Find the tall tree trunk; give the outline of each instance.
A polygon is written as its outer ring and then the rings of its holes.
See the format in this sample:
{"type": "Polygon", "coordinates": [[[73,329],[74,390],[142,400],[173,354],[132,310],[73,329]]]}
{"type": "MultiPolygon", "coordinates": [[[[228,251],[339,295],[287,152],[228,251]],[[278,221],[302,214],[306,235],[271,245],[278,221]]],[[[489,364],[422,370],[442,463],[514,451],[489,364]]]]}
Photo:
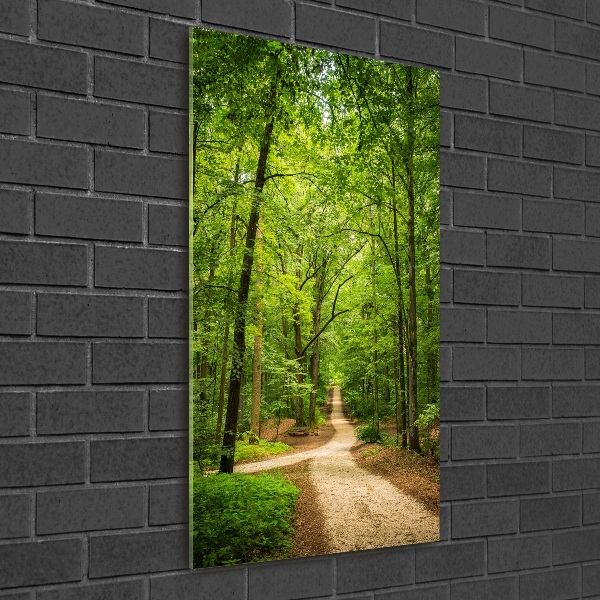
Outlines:
{"type": "Polygon", "coordinates": [[[304,415],[304,396],[301,387],[304,383],[305,378],[304,369],[304,356],[302,352],[303,347],[302,342],[302,337],[300,317],[300,304],[298,299],[293,303],[293,315],[294,345],[295,357],[297,362],[296,381],[297,387],[295,407],[295,414],[296,426],[306,426],[304,415]]]}
{"type": "MultiPolygon", "coordinates": [[[[320,336],[314,340],[312,351],[310,358],[310,364],[311,390],[309,404],[309,426],[314,428],[317,425],[316,420],[316,400],[319,382],[319,365],[320,361],[319,344],[320,336]]],[[[313,334],[317,334],[321,327],[321,313],[324,296],[326,266],[326,262],[324,262],[317,276],[315,305],[313,313],[313,334]]]]}
{"type": "MultiPolygon", "coordinates": [[[[375,239],[371,237],[371,246],[372,258],[371,262],[372,274],[373,298],[373,312],[372,316],[373,328],[373,424],[376,433],[376,437],[379,438],[380,430],[379,415],[378,360],[378,342],[377,319],[377,294],[376,267],[374,254],[375,248],[375,239]]],[[[371,229],[373,226],[372,211],[371,213],[371,229]]]]}
{"type": "Polygon", "coordinates": [[[266,179],[266,167],[272,139],[275,120],[275,103],[277,98],[278,82],[277,74],[272,81],[269,103],[271,116],[268,120],[262,137],[255,179],[254,194],[246,234],[246,241],[238,290],[237,302],[235,308],[232,359],[225,426],[220,464],[220,472],[227,473],[233,473],[235,445],[238,425],[241,387],[245,349],[245,335],[246,313],[254,255],[254,249],[259,218],[262,194],[266,179]]]}
{"type": "Polygon", "coordinates": [[[256,280],[255,285],[257,298],[256,307],[256,332],[254,338],[254,350],[252,364],[252,403],[250,429],[254,436],[250,436],[249,442],[252,444],[258,443],[260,432],[260,413],[261,397],[262,375],[262,357],[263,319],[262,292],[263,294],[262,267],[262,232],[259,225],[256,238],[256,256],[257,266],[255,270],[256,274],[256,280]]]}
{"type": "Polygon", "coordinates": [[[404,159],[407,179],[408,213],[407,225],[408,235],[408,261],[409,265],[408,274],[409,291],[408,356],[409,387],[408,394],[409,424],[409,449],[421,453],[418,428],[414,421],[418,418],[417,389],[417,332],[416,299],[415,230],[415,204],[414,171],[415,132],[414,123],[415,119],[413,67],[405,67],[407,78],[407,113],[408,121],[407,144],[407,155],[404,159]]]}
{"type": "MultiPolygon", "coordinates": [[[[437,372],[437,359],[435,350],[430,349],[427,356],[428,387],[427,402],[429,403],[437,401],[437,394],[435,393],[437,372]]],[[[426,247],[426,269],[425,276],[426,294],[428,298],[427,313],[428,324],[427,322],[428,333],[431,333],[433,326],[433,305],[434,295],[432,283],[431,272],[429,261],[428,249],[426,247]]]]}

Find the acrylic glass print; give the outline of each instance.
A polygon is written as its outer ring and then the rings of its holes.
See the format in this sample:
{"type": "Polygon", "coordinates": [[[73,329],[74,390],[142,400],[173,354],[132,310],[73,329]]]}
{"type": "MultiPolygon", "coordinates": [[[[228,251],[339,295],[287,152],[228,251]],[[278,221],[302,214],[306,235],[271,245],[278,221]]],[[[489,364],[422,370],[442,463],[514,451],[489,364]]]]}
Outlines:
{"type": "Polygon", "coordinates": [[[435,71],[197,28],[192,35],[192,82],[191,165],[193,176],[191,212],[191,395],[192,537],[194,567],[206,567],[435,541],[439,536],[439,77],[435,71]]]}

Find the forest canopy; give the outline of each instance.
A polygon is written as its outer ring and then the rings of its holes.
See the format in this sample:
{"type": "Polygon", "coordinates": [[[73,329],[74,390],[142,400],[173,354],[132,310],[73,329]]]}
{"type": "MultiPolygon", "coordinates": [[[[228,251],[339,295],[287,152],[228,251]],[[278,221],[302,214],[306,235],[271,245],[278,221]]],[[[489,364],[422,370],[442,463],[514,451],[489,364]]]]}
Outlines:
{"type": "Polygon", "coordinates": [[[439,416],[439,76],[433,71],[197,28],[193,35],[193,119],[192,126],[193,200],[191,224],[193,456],[200,469],[232,473],[237,440],[258,441],[264,419],[293,418],[298,427],[314,428],[322,418],[318,406],[324,402],[327,385],[338,385],[354,418],[367,424],[376,440],[381,422],[395,422],[397,443],[422,453],[430,426],[439,416]]]}

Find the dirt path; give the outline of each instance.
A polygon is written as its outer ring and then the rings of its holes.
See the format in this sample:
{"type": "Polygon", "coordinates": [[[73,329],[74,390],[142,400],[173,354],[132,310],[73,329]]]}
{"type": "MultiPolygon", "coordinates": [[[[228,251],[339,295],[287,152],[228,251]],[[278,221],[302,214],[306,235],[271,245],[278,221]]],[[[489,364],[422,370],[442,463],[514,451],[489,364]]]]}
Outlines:
{"type": "Polygon", "coordinates": [[[236,472],[253,472],[287,466],[310,458],[310,478],[319,491],[318,501],[325,516],[325,532],[331,553],[392,546],[439,540],[439,518],[425,508],[422,504],[401,492],[384,478],[369,472],[358,466],[351,456],[350,449],[356,441],[353,426],[343,415],[340,391],[336,387],[333,398],[332,424],[335,428],[335,433],[331,441],[317,449],[279,457],[257,463],[245,464],[235,468],[236,472]]]}

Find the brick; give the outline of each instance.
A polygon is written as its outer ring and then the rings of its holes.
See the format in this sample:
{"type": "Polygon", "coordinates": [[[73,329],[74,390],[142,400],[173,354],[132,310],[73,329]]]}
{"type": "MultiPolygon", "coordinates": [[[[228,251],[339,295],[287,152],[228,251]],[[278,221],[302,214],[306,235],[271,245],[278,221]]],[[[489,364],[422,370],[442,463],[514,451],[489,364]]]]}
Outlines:
{"type": "Polygon", "coordinates": [[[439,123],[440,129],[440,146],[448,148],[452,145],[453,127],[454,122],[453,115],[449,111],[441,110],[440,115],[439,123]]]}
{"type": "Polygon", "coordinates": [[[406,20],[411,20],[413,13],[413,4],[412,0],[337,0],[336,6],[345,7],[390,17],[406,20]]]}
{"type": "Polygon", "coordinates": [[[186,477],[188,470],[188,439],[181,437],[164,437],[166,438],[132,439],[123,439],[103,441],[92,441],[90,445],[91,461],[91,482],[129,481],[182,477],[186,477]]]}
{"type": "Polygon", "coordinates": [[[188,421],[189,417],[189,399],[187,390],[170,390],[158,390],[150,392],[149,425],[150,431],[183,430],[187,430],[189,425],[188,421]]]}
{"type": "Polygon", "coordinates": [[[600,237],[600,206],[587,204],[585,207],[586,214],[585,225],[585,234],[589,236],[600,237]]]}
{"type": "Polygon", "coordinates": [[[554,31],[553,20],[518,10],[514,10],[502,7],[491,5],[489,16],[489,37],[516,43],[551,50],[553,45],[554,31]]]}
{"type": "Polygon", "coordinates": [[[455,191],[453,202],[453,210],[454,226],[480,227],[494,229],[519,230],[521,221],[521,199],[513,196],[499,196],[484,194],[474,194],[455,191]]]}
{"type": "Polygon", "coordinates": [[[584,565],[582,569],[582,593],[583,597],[591,596],[600,592],[600,569],[598,563],[592,564],[584,565]]]}
{"type": "Polygon", "coordinates": [[[600,278],[596,277],[585,277],[585,308],[600,308],[600,278]]]}
{"type": "Polygon", "coordinates": [[[136,8],[151,12],[193,19],[197,17],[197,4],[196,0],[100,0],[100,1],[114,5],[136,8]]]}
{"type": "MultiPolygon", "coordinates": [[[[583,493],[582,497],[583,503],[583,525],[600,523],[600,492],[591,492],[589,493],[583,493]]],[[[579,525],[582,519],[576,524],[579,525]]]]}
{"type": "Polygon", "coordinates": [[[75,196],[40,192],[36,194],[35,209],[35,220],[36,234],[50,236],[119,241],[143,242],[143,202],[117,200],[93,197],[75,196]]]}
{"type": "Polygon", "coordinates": [[[518,600],[518,579],[515,575],[514,577],[509,577],[491,578],[479,581],[457,582],[452,582],[452,597],[461,600],[479,600],[483,598],[487,600],[518,600]]]}
{"type": "Polygon", "coordinates": [[[30,234],[31,210],[31,193],[27,191],[4,189],[0,191],[0,231],[5,233],[18,234],[30,234]]]}
{"type": "Polygon", "coordinates": [[[0,80],[7,83],[81,94],[86,94],[88,82],[87,55],[83,52],[49,47],[4,39],[0,39],[0,80]]]}
{"type": "MultiPolygon", "coordinates": [[[[523,276],[523,286],[522,297],[523,305],[528,306],[537,306],[571,308],[579,308],[583,306],[584,292],[584,278],[558,275],[536,274],[525,273],[523,276]]],[[[554,240],[555,245],[558,240],[554,240]]]]}
{"type": "Polygon", "coordinates": [[[597,188],[600,184],[600,173],[591,171],[585,171],[559,167],[554,167],[554,196],[557,198],[563,198],[596,202],[600,202],[600,195],[597,188]]]}
{"type": "Polygon", "coordinates": [[[416,581],[421,582],[480,575],[484,574],[484,541],[474,541],[472,542],[457,543],[450,545],[417,545],[415,549],[416,557],[416,581]]]}
{"type": "Polygon", "coordinates": [[[482,347],[465,347],[455,346],[453,352],[453,376],[455,381],[484,381],[488,380],[503,381],[519,380],[520,366],[520,352],[518,348],[494,347],[490,346],[482,347]]]}
{"type": "Polygon", "coordinates": [[[574,344],[578,345],[587,344],[600,344],[600,314],[582,313],[556,313],[553,317],[553,342],[556,344],[574,344]]]}
{"type": "Polygon", "coordinates": [[[585,66],[582,62],[539,52],[525,50],[524,82],[528,83],[575,91],[584,91],[585,87],[585,66]]]}
{"type": "Polygon", "coordinates": [[[50,342],[17,342],[7,341],[0,343],[0,385],[57,385],[84,384],[86,380],[86,343],[50,342]]]}
{"type": "Polygon", "coordinates": [[[552,342],[552,315],[548,313],[525,311],[503,310],[488,310],[487,341],[493,343],[546,344],[552,342]]]}
{"type": "Polygon", "coordinates": [[[6,392],[0,394],[0,414],[4,415],[0,423],[0,437],[5,437],[28,436],[30,433],[30,415],[32,394],[25,392],[6,392]]]}
{"type": "Polygon", "coordinates": [[[336,593],[346,593],[373,589],[378,588],[395,587],[413,583],[415,575],[415,559],[413,549],[379,549],[366,555],[346,554],[336,558],[336,593]]]}
{"type": "Polygon", "coordinates": [[[478,35],[484,35],[485,31],[486,10],[483,4],[467,0],[451,0],[441,5],[434,0],[417,0],[417,22],[478,35]]]}
{"type": "Polygon", "coordinates": [[[70,285],[77,286],[87,285],[87,246],[80,244],[55,244],[39,242],[11,242],[5,241],[0,243],[0,283],[29,283],[45,285],[70,285]]]}
{"type": "Polygon", "coordinates": [[[88,164],[88,150],[83,148],[13,139],[1,139],[0,144],[0,177],[5,182],[68,188],[87,189],[88,185],[87,168],[88,164]]]}
{"type": "Polygon", "coordinates": [[[84,483],[86,467],[85,462],[85,442],[79,442],[39,443],[14,443],[1,445],[3,461],[0,464],[0,487],[22,487],[84,483]]]}
{"type": "Polygon", "coordinates": [[[37,535],[125,528],[143,527],[144,523],[144,500],[145,492],[143,487],[123,487],[121,488],[100,488],[38,493],[36,500],[37,505],[36,530],[37,535]]]}
{"type": "Polygon", "coordinates": [[[552,557],[552,551],[551,536],[531,536],[488,540],[488,573],[497,573],[547,567],[551,565],[552,557]]]}
{"type": "Polygon", "coordinates": [[[523,200],[523,230],[530,231],[579,235],[584,233],[584,205],[580,203],[573,203],[561,201],[541,200],[528,198],[523,200]]]}
{"type": "Polygon", "coordinates": [[[0,8],[0,31],[28,37],[30,33],[30,25],[29,4],[20,0],[4,0],[3,4],[0,8]]]}
{"type": "Polygon", "coordinates": [[[520,463],[512,463],[492,464],[487,466],[488,496],[507,496],[546,493],[550,491],[550,462],[522,462],[520,463]]]}
{"type": "Polygon", "coordinates": [[[451,380],[452,366],[452,354],[451,347],[449,346],[440,345],[440,381],[444,382],[451,380]]]}
{"type": "MultiPolygon", "coordinates": [[[[429,586],[425,587],[421,586],[411,588],[387,592],[376,592],[375,600],[449,600],[450,596],[450,589],[448,585],[429,586]]],[[[370,600],[371,596],[364,596],[353,596],[348,600],[370,600]]]]}
{"type": "Polygon", "coordinates": [[[145,54],[145,20],[142,16],[120,11],[102,9],[97,7],[75,4],[58,0],[38,0],[38,35],[39,39],[141,56],[145,54]]]}
{"type": "Polygon", "coordinates": [[[133,108],[39,94],[37,98],[37,136],[49,138],[142,149],[145,143],[145,116],[143,110],[133,108]]]}
{"type": "Polygon", "coordinates": [[[485,467],[482,465],[472,465],[448,466],[442,465],[440,468],[440,498],[442,502],[454,500],[467,500],[481,498],[486,495],[486,490],[485,467]]]}
{"type": "Polygon", "coordinates": [[[456,341],[469,342],[485,342],[485,310],[483,309],[452,307],[454,308],[441,308],[440,329],[440,340],[446,342],[456,341]]]}
{"type": "Polygon", "coordinates": [[[208,569],[188,570],[182,573],[173,575],[153,577],[150,580],[150,600],[177,600],[196,596],[200,598],[221,598],[225,600],[247,600],[247,595],[246,591],[247,587],[248,569],[244,565],[221,569],[208,569]]]}
{"type": "Polygon", "coordinates": [[[600,349],[595,347],[585,348],[585,379],[600,379],[600,349]]]}
{"type": "Polygon", "coordinates": [[[45,591],[38,591],[37,596],[38,600],[142,600],[145,598],[145,588],[143,580],[132,580],[120,581],[115,583],[95,584],[89,584],[70,587],[66,587],[62,586],[58,589],[45,591]]]}
{"type": "Polygon", "coordinates": [[[183,290],[187,288],[188,253],[166,250],[139,248],[123,248],[104,246],[97,246],[95,250],[95,287],[104,287],[138,289],[177,290],[183,290]]]}
{"type": "Polygon", "coordinates": [[[375,49],[376,23],[374,19],[360,15],[345,13],[313,5],[298,3],[296,7],[296,39],[364,52],[374,53],[375,49]]]}
{"type": "Polygon", "coordinates": [[[177,67],[140,63],[132,61],[95,56],[94,95],[99,97],[172,108],[188,109],[188,94],[187,71],[181,67],[177,67]]]}
{"type": "Polygon", "coordinates": [[[582,129],[600,131],[600,100],[578,96],[569,95],[557,93],[555,96],[555,121],[557,125],[565,125],[582,129]]]}
{"type": "Polygon", "coordinates": [[[483,79],[479,79],[445,72],[440,74],[440,106],[444,108],[454,108],[479,112],[486,112],[487,108],[487,82],[483,79]]]}
{"type": "Polygon", "coordinates": [[[66,539],[62,540],[23,542],[0,546],[0,563],[4,567],[0,571],[0,588],[40,585],[76,581],[80,581],[83,575],[82,569],[83,545],[81,539],[66,539]]]}
{"type": "Polygon", "coordinates": [[[581,523],[581,501],[579,495],[570,495],[566,496],[559,496],[539,498],[523,499],[520,502],[520,528],[521,532],[541,531],[548,529],[557,529],[575,527],[581,523]]]}
{"type": "Polygon", "coordinates": [[[574,23],[562,21],[556,21],[556,51],[592,59],[600,59],[600,33],[597,28],[586,27],[574,23]]]}
{"type": "Polygon", "coordinates": [[[581,427],[579,423],[565,423],[539,424],[521,425],[520,447],[522,456],[544,456],[568,454],[579,454],[581,451],[581,427]]]}
{"type": "Polygon", "coordinates": [[[0,334],[5,335],[30,335],[32,332],[32,325],[33,309],[32,294],[24,292],[0,292],[0,334]]]}
{"type": "Polygon", "coordinates": [[[560,162],[564,162],[576,164],[582,164],[584,159],[584,134],[561,130],[553,130],[542,127],[524,126],[524,144],[523,155],[527,157],[560,162]]]}
{"type": "Polygon", "coordinates": [[[487,393],[487,414],[489,420],[504,419],[541,419],[550,417],[550,388],[546,386],[499,387],[489,386],[487,393]]]}
{"type": "Polygon", "coordinates": [[[248,585],[249,593],[248,600],[278,600],[285,597],[290,598],[289,590],[294,590],[292,597],[301,598],[313,596],[329,596],[333,591],[333,559],[330,555],[301,561],[289,561],[268,565],[261,565],[262,568],[256,568],[248,570],[248,585]]]}
{"type": "Polygon", "coordinates": [[[519,428],[512,425],[454,425],[452,429],[451,458],[455,460],[495,458],[512,458],[517,457],[519,450],[519,428]]]}
{"type": "Polygon", "coordinates": [[[165,298],[149,298],[149,329],[148,336],[154,338],[186,338],[188,335],[189,303],[188,299],[165,298]]]}
{"type": "Polygon", "coordinates": [[[143,313],[144,303],[142,298],[138,298],[122,296],[108,296],[69,294],[50,294],[42,293],[38,295],[37,314],[37,334],[43,336],[104,337],[144,337],[143,313]]]}
{"type": "Polygon", "coordinates": [[[579,386],[567,385],[559,385],[553,387],[553,417],[585,417],[600,416],[600,386],[590,385],[579,386]]]}
{"type": "Polygon", "coordinates": [[[562,569],[555,568],[549,571],[544,571],[536,573],[522,574],[520,577],[520,598],[526,598],[529,600],[571,600],[579,597],[580,589],[580,572],[578,568],[562,569]]]}
{"type": "Polygon", "coordinates": [[[497,305],[520,305],[521,287],[520,274],[502,272],[455,269],[454,274],[454,301],[458,303],[488,304],[497,305]]]}
{"type": "Polygon", "coordinates": [[[585,13],[584,0],[573,0],[567,4],[566,4],[560,0],[525,0],[525,7],[532,9],[577,19],[583,20],[585,13]]]}
{"type": "Polygon", "coordinates": [[[583,378],[583,349],[551,348],[531,348],[527,347],[522,349],[522,378],[525,380],[575,380],[583,378]]]}
{"type": "Polygon", "coordinates": [[[440,390],[441,401],[440,402],[441,420],[444,422],[453,421],[484,420],[485,416],[485,388],[481,387],[453,387],[443,386],[440,390]]]}
{"type": "Polygon", "coordinates": [[[267,1],[263,0],[203,0],[202,5],[202,21],[230,27],[240,28],[289,38],[292,19],[292,10],[290,5],[284,0],[267,1]]]}
{"type": "Polygon", "coordinates": [[[480,74],[509,80],[520,81],[522,68],[522,51],[515,48],[467,38],[456,38],[456,70],[473,74],[480,74]]]}
{"type": "Polygon", "coordinates": [[[583,428],[583,453],[595,453],[600,452],[600,422],[592,422],[590,423],[584,423],[583,428]]]}
{"type": "Polygon", "coordinates": [[[600,559],[600,529],[590,529],[588,530],[557,533],[553,535],[553,561],[555,565],[565,564],[584,561],[600,559]]]}
{"type": "Polygon", "coordinates": [[[189,37],[190,31],[187,26],[180,25],[163,20],[151,18],[150,21],[150,56],[154,58],[185,64],[187,65],[189,60],[189,37]]]}
{"type": "Polygon", "coordinates": [[[37,434],[44,435],[83,433],[103,433],[114,432],[119,433],[144,431],[145,396],[143,392],[131,391],[76,391],[64,392],[39,392],[37,398],[37,434]]]}
{"type": "Polygon", "coordinates": [[[458,539],[468,537],[478,537],[514,533],[518,532],[518,501],[501,501],[500,502],[454,503],[452,507],[452,539],[458,539]]]}
{"type": "Polygon", "coordinates": [[[550,269],[552,264],[551,251],[551,241],[549,237],[541,237],[518,234],[507,234],[487,233],[487,265],[518,268],[543,269],[550,269]]]}
{"type": "Polygon", "coordinates": [[[188,155],[188,120],[187,115],[169,113],[151,110],[149,113],[149,149],[154,152],[160,152],[184,155],[188,155]]]}
{"type": "Polygon", "coordinates": [[[24,537],[28,537],[30,533],[30,496],[22,494],[15,495],[0,495],[0,539],[6,539],[24,537]]]}
{"type": "Polygon", "coordinates": [[[600,24],[600,5],[594,0],[587,0],[587,6],[586,15],[587,21],[593,23],[600,24]]]}
{"type": "Polygon", "coordinates": [[[446,186],[481,189],[483,189],[485,184],[485,159],[481,156],[475,156],[467,154],[450,153],[441,151],[440,176],[440,184],[446,186]]]}
{"type": "Polygon", "coordinates": [[[555,239],[553,246],[553,268],[556,270],[561,270],[600,273],[600,242],[585,241],[562,239],[559,240],[555,239]]]}
{"type": "Polygon", "coordinates": [[[586,157],[585,164],[592,166],[600,166],[600,136],[586,135],[586,157]]]}
{"type": "Polygon", "coordinates": [[[188,368],[187,343],[127,343],[95,342],[93,346],[93,357],[92,378],[94,383],[188,383],[188,368]]]}
{"type": "Polygon", "coordinates": [[[442,230],[440,233],[440,251],[441,259],[444,263],[459,264],[483,265],[485,260],[485,234],[481,232],[472,232],[456,230],[442,230]]]}
{"type": "Polygon", "coordinates": [[[546,197],[550,196],[552,173],[551,167],[543,164],[488,158],[488,190],[493,191],[520,193],[529,195],[546,197]]]}
{"type": "Polygon", "coordinates": [[[551,92],[523,86],[498,82],[490,81],[490,113],[514,118],[551,123],[553,116],[553,100],[551,92]]]}
{"type": "MultiPolygon", "coordinates": [[[[30,135],[30,94],[27,92],[8,90],[0,90],[0,132],[5,133],[19,135],[30,135]]],[[[2,18],[0,13],[0,23],[2,18]]]]}
{"type": "Polygon", "coordinates": [[[188,568],[188,530],[176,530],[166,531],[91,536],[89,541],[90,549],[90,556],[89,577],[93,578],[144,573],[150,573],[188,568]]]}
{"type": "Polygon", "coordinates": [[[581,490],[597,488],[597,483],[600,476],[600,458],[571,458],[573,459],[555,460],[553,464],[553,491],[559,491],[581,490]]]}
{"type": "Polygon", "coordinates": [[[166,525],[188,523],[189,501],[189,488],[188,484],[159,484],[149,486],[149,525],[166,525]]]}
{"type": "Polygon", "coordinates": [[[452,269],[441,267],[440,270],[440,303],[447,303],[452,301],[453,291],[453,273],[452,269]]]}
{"type": "Polygon", "coordinates": [[[189,211],[187,206],[182,206],[151,204],[148,206],[149,216],[149,242],[153,244],[187,246],[189,242],[189,211]]]}
{"type": "Polygon", "coordinates": [[[188,190],[187,171],[188,165],[186,160],[178,158],[147,156],[111,151],[95,150],[95,186],[97,191],[101,191],[146,196],[154,196],[168,198],[187,199],[188,190]]]}
{"type": "Polygon", "coordinates": [[[493,119],[487,119],[464,115],[456,115],[454,141],[455,147],[460,148],[483,151],[489,153],[519,156],[521,152],[522,136],[522,129],[520,125],[493,119]]]}
{"type": "Polygon", "coordinates": [[[415,62],[436,67],[448,68],[452,67],[452,53],[453,38],[450,34],[420,29],[407,25],[403,25],[382,21],[380,27],[380,52],[382,56],[415,62]]]}

